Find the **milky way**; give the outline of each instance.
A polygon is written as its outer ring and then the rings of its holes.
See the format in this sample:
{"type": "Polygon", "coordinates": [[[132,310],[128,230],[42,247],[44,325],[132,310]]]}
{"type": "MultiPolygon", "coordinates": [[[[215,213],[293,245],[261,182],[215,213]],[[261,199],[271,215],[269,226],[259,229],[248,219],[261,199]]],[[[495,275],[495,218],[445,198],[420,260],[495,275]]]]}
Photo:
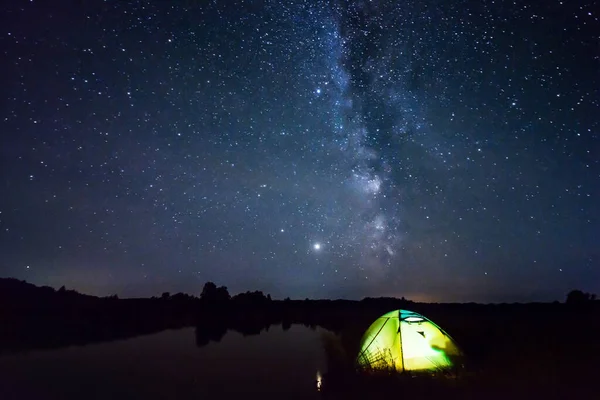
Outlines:
{"type": "Polygon", "coordinates": [[[513,301],[562,299],[569,289],[600,291],[597,245],[600,176],[597,111],[599,104],[598,18],[589,2],[429,1],[378,1],[68,2],[50,6],[28,1],[13,1],[3,16],[0,44],[3,56],[0,184],[0,274],[100,295],[147,296],[167,291],[198,294],[205,280],[228,286],[232,292],[259,289],[278,297],[329,297],[397,296],[436,301],[513,301]]]}

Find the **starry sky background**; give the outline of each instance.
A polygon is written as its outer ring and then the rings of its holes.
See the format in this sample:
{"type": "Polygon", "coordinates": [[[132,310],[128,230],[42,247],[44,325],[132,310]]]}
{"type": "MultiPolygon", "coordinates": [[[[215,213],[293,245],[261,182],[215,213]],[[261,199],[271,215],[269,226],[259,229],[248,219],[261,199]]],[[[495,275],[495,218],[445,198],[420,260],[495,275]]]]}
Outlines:
{"type": "Polygon", "coordinates": [[[231,293],[259,289],[277,297],[361,298],[365,296],[400,296],[423,301],[560,301],[573,288],[600,293],[599,207],[600,183],[599,109],[600,25],[591,1],[469,1],[465,0],[351,1],[70,1],[53,2],[16,0],[6,3],[1,14],[0,275],[97,295],[152,296],[166,291],[199,294],[205,281],[228,286],[231,293]]]}

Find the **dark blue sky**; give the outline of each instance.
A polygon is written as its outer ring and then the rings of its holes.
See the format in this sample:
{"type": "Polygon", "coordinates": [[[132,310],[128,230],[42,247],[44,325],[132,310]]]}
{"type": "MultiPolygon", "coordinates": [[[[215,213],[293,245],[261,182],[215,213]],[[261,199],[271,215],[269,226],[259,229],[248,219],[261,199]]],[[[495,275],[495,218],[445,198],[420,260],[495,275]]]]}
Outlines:
{"type": "Polygon", "coordinates": [[[0,275],[99,295],[150,296],[166,291],[198,294],[205,280],[228,286],[231,292],[260,289],[278,297],[328,297],[398,296],[431,301],[500,301],[561,300],[573,287],[600,293],[599,206],[600,185],[598,16],[589,1],[305,1],[64,1],[55,3],[15,0],[6,5],[1,17],[0,48],[2,53],[0,143],[0,275]]]}

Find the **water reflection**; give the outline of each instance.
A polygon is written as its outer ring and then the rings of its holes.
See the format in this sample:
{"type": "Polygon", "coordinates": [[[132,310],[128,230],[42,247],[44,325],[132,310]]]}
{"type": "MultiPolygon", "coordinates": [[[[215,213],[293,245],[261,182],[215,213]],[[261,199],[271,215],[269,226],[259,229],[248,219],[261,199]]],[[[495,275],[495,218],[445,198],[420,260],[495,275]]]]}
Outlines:
{"type": "Polygon", "coordinates": [[[469,366],[458,376],[433,376],[414,379],[408,375],[391,377],[357,374],[355,363],[365,329],[382,313],[337,305],[326,308],[308,304],[282,312],[240,312],[233,318],[224,313],[209,313],[193,319],[160,317],[154,319],[147,315],[131,321],[126,312],[117,313],[118,318],[94,319],[43,318],[27,319],[20,325],[13,323],[0,324],[0,366],[0,399],[101,399],[116,398],[139,399],[181,399],[211,396],[217,398],[318,398],[376,398],[399,393],[427,398],[538,398],[559,393],[559,398],[596,398],[573,395],[574,391],[584,394],[596,382],[598,353],[595,346],[600,329],[597,314],[576,313],[552,305],[535,312],[537,306],[480,307],[467,305],[458,310],[448,306],[430,306],[426,314],[439,321],[469,349],[469,366]],[[578,340],[564,340],[564,331],[553,329],[557,320],[584,320],[588,329],[578,333],[578,340]],[[79,347],[73,345],[111,340],[152,332],[185,323],[199,326],[110,342],[79,347]],[[73,347],[41,351],[32,349],[71,345],[73,347]],[[7,355],[12,351],[30,351],[26,353],[7,355]]]}
{"type": "MultiPolygon", "coordinates": [[[[300,325],[293,325],[286,330],[277,325],[257,335],[247,336],[235,331],[213,331],[213,337],[219,336],[219,342],[205,343],[205,337],[199,338],[198,331],[193,328],[173,330],[121,341],[78,347],[33,352],[0,357],[0,398],[89,399],[123,398],[134,399],[200,398],[207,395],[216,396],[221,399],[258,395],[262,398],[318,398],[319,394],[315,387],[315,372],[326,370],[326,361],[321,341],[322,329],[313,330],[300,325]]],[[[321,381],[319,372],[317,382],[321,381]]]]}
{"type": "Polygon", "coordinates": [[[316,378],[316,386],[318,391],[320,391],[322,387],[322,376],[320,371],[317,371],[316,378]]]}

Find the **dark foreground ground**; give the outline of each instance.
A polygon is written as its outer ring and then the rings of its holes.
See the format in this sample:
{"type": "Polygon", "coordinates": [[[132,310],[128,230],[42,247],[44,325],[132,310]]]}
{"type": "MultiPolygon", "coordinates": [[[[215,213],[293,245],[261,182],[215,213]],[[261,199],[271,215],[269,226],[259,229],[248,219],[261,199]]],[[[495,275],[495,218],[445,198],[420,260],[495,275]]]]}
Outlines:
{"type": "Polygon", "coordinates": [[[379,396],[416,396],[420,398],[503,399],[600,399],[600,308],[598,302],[574,305],[556,303],[487,305],[467,304],[426,304],[394,299],[366,299],[362,301],[271,301],[258,295],[224,302],[208,302],[186,296],[130,300],[102,299],[67,291],[54,291],[12,281],[0,280],[0,354],[103,342],[142,335],[185,326],[196,326],[196,346],[220,341],[229,329],[248,335],[258,334],[272,325],[281,325],[285,328],[295,324],[324,328],[332,333],[323,336],[323,345],[328,363],[328,372],[323,379],[322,396],[329,398],[375,398],[379,396]],[[451,373],[432,376],[370,376],[355,373],[353,363],[361,336],[373,320],[384,313],[400,307],[422,313],[442,327],[456,340],[465,353],[464,365],[451,373]]]}

